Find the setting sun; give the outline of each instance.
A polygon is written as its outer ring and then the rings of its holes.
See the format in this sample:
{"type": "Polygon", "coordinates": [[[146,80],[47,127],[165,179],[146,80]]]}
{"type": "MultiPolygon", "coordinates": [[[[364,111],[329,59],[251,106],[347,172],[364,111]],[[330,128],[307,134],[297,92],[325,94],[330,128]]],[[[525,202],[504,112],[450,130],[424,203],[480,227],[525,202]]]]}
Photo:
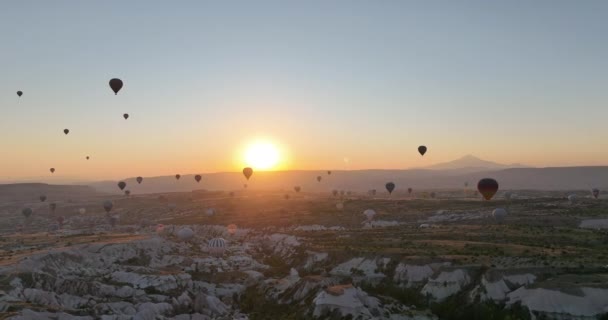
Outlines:
{"type": "Polygon", "coordinates": [[[279,152],[276,146],[268,142],[256,142],[248,147],[245,154],[245,160],[246,164],[256,169],[266,170],[274,168],[278,163],[280,159],[279,152]]]}

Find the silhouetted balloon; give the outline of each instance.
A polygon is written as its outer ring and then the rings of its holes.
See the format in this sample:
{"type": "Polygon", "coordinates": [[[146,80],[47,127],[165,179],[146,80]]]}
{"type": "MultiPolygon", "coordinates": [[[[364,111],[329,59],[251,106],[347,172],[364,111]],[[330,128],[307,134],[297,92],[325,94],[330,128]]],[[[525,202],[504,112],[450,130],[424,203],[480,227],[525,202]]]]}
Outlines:
{"type": "Polygon", "coordinates": [[[493,209],[492,215],[496,221],[500,223],[501,222],[506,218],[507,214],[508,214],[506,210],[502,208],[498,208],[494,210],[493,209]]]}
{"type": "Polygon", "coordinates": [[[386,190],[390,193],[388,194],[392,194],[392,193],[395,188],[395,184],[393,182],[389,182],[388,183],[387,182],[385,186],[386,190]]]}
{"type": "Polygon", "coordinates": [[[295,186],[294,188],[295,192],[299,193],[301,191],[301,187],[299,186],[295,186]]]}
{"type": "Polygon", "coordinates": [[[498,190],[499,186],[496,180],[495,180],[491,178],[484,178],[479,181],[477,186],[479,191],[486,200],[490,200],[495,195],[498,190]]]}
{"type": "Polygon", "coordinates": [[[125,113],[124,112],[123,116],[126,121],[129,117],[129,114],[125,113]]]}
{"type": "Polygon", "coordinates": [[[408,194],[410,194],[410,196],[413,190],[411,187],[409,188],[408,189],[408,194]]]}
{"type": "Polygon", "coordinates": [[[108,200],[107,200],[103,202],[103,206],[105,211],[107,212],[105,213],[109,213],[112,210],[113,206],[113,205],[112,201],[108,200]]]}
{"type": "Polygon", "coordinates": [[[234,197],[235,195],[235,194],[232,190],[229,194],[230,197],[234,197]]]}
{"type": "Polygon", "coordinates": [[[592,194],[595,199],[597,199],[599,197],[600,191],[599,189],[595,188],[592,190],[592,194]]]}
{"type": "Polygon", "coordinates": [[[467,182],[464,183],[465,188],[468,187],[469,183],[467,182]]]}
{"type": "Polygon", "coordinates": [[[86,156],[86,160],[89,160],[91,158],[88,156],[86,156]]]}
{"type": "Polygon", "coordinates": [[[22,210],[22,214],[25,218],[29,218],[33,212],[31,208],[27,207],[29,208],[23,208],[22,210]]]}
{"type": "Polygon", "coordinates": [[[143,182],[143,177],[140,176],[136,178],[136,181],[139,183],[137,184],[141,184],[142,180],[143,182]]]}
{"type": "Polygon", "coordinates": [[[570,203],[573,204],[576,202],[577,198],[577,196],[573,194],[572,194],[567,197],[570,203]]]}
{"type": "Polygon", "coordinates": [[[118,215],[114,215],[109,218],[110,225],[113,227],[115,227],[118,221],[119,217],[118,215]]]}
{"type": "Polygon", "coordinates": [[[436,195],[436,193],[435,192],[431,192],[430,194],[431,198],[433,198],[434,199],[436,195]]]}
{"type": "Polygon", "coordinates": [[[247,180],[251,177],[253,173],[253,169],[249,167],[247,167],[243,169],[243,173],[247,180]]]}
{"type": "Polygon", "coordinates": [[[181,229],[177,232],[177,237],[182,241],[188,241],[194,237],[194,231],[190,228],[186,227],[181,229]]]}
{"type": "Polygon", "coordinates": [[[340,193],[341,196],[344,196],[346,192],[344,191],[346,190],[341,190],[340,193]]]}
{"type": "Polygon", "coordinates": [[[55,172],[55,168],[50,168],[50,172],[53,173],[55,172]]]}
{"type": "Polygon", "coordinates": [[[20,98],[22,96],[23,92],[21,91],[17,91],[17,94],[20,98]]]}
{"type": "Polygon", "coordinates": [[[338,194],[338,190],[332,190],[332,194],[335,198],[338,194]]]}
{"type": "Polygon", "coordinates": [[[248,184],[244,183],[246,184],[243,184],[243,186],[245,189],[248,188],[248,184]]]}
{"type": "Polygon", "coordinates": [[[126,196],[130,196],[130,192],[131,194],[130,190],[125,190],[124,192],[126,196]]]}
{"type": "Polygon", "coordinates": [[[70,131],[68,130],[70,129],[64,129],[63,131],[66,136],[70,131]]]}
{"type": "Polygon", "coordinates": [[[285,194],[284,197],[287,201],[290,197],[289,194],[285,194]]]}
{"type": "Polygon", "coordinates": [[[208,249],[210,254],[214,256],[218,257],[223,255],[226,249],[226,241],[222,238],[215,238],[208,241],[208,249]]]}
{"type": "Polygon", "coordinates": [[[200,182],[202,178],[202,176],[200,175],[195,175],[195,176],[194,178],[197,183],[201,183],[200,182]]]}
{"type": "Polygon", "coordinates": [[[316,178],[319,183],[322,179],[322,177],[321,176],[317,176],[317,178],[316,178]]]}
{"type": "Polygon", "coordinates": [[[176,174],[175,176],[176,180],[178,180],[182,177],[181,176],[180,174],[176,174]]]}
{"type": "Polygon", "coordinates": [[[120,189],[120,190],[124,190],[124,188],[125,188],[127,184],[123,181],[121,181],[117,184],[120,189]]]}
{"type": "Polygon", "coordinates": [[[51,209],[51,213],[54,213],[56,209],[57,206],[56,203],[50,203],[49,206],[50,211],[51,209]]]}
{"type": "Polygon", "coordinates": [[[109,84],[116,96],[123,86],[123,81],[117,78],[114,78],[109,81],[109,84]]]}
{"type": "Polygon", "coordinates": [[[332,171],[327,171],[327,174],[330,175],[332,174],[332,171]]]}
{"type": "Polygon", "coordinates": [[[418,152],[423,156],[427,151],[427,147],[422,145],[418,147],[418,152]]]}
{"type": "Polygon", "coordinates": [[[41,195],[39,198],[41,202],[43,202],[48,198],[44,195],[41,195]]]}

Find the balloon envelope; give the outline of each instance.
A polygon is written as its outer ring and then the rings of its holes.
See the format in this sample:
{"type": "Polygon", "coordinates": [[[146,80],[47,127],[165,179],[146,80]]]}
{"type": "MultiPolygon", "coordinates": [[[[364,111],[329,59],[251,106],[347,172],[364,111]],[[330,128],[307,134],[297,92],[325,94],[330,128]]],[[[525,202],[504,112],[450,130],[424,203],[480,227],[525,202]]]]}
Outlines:
{"type": "Polygon", "coordinates": [[[123,181],[121,181],[116,185],[121,189],[119,190],[124,190],[124,188],[125,188],[127,184],[123,181]]]}
{"type": "Polygon", "coordinates": [[[180,174],[176,174],[175,176],[176,180],[178,180],[182,177],[181,176],[180,174]]]}
{"type": "Polygon", "coordinates": [[[390,193],[388,194],[392,194],[392,193],[395,188],[395,184],[393,182],[389,182],[388,183],[387,182],[385,186],[386,190],[390,193]]]}
{"type": "Polygon", "coordinates": [[[490,200],[495,195],[498,190],[499,186],[496,180],[495,180],[491,178],[484,178],[479,181],[477,186],[479,191],[486,200],[490,200]]]}
{"type": "Polygon", "coordinates": [[[20,98],[22,96],[23,92],[21,91],[17,91],[17,94],[20,98]]]}
{"type": "Polygon", "coordinates": [[[25,218],[29,218],[33,212],[31,208],[27,207],[29,208],[23,208],[22,210],[22,214],[25,218]]]}
{"type": "Polygon", "coordinates": [[[576,202],[577,198],[577,196],[573,194],[572,194],[567,197],[570,203],[572,203],[572,204],[576,202]]]}
{"type": "Polygon", "coordinates": [[[116,96],[123,86],[123,81],[117,78],[114,78],[109,81],[109,84],[116,96]]]}
{"type": "Polygon", "coordinates": [[[200,182],[202,178],[202,176],[200,175],[196,175],[194,178],[197,183],[201,183],[200,182]]]}
{"type": "Polygon", "coordinates": [[[253,169],[249,167],[247,167],[242,170],[244,171],[242,171],[247,180],[251,177],[253,173],[253,169]]]}
{"type": "Polygon", "coordinates": [[[69,129],[64,129],[63,131],[65,135],[66,133],[66,135],[70,132],[69,129]]]}
{"type": "Polygon", "coordinates": [[[208,245],[209,253],[215,256],[219,256],[223,255],[226,249],[226,241],[222,238],[216,238],[209,240],[208,245]]]}
{"type": "Polygon", "coordinates": [[[376,214],[376,212],[375,211],[371,209],[368,209],[363,212],[363,213],[366,217],[368,221],[372,220],[373,218],[376,214]]]}
{"type": "Polygon", "coordinates": [[[48,198],[44,195],[42,195],[39,197],[41,202],[43,202],[48,198]]]}
{"type": "Polygon", "coordinates": [[[227,227],[227,229],[228,233],[232,235],[236,233],[237,229],[237,228],[236,224],[229,224],[227,227]]]}
{"type": "Polygon", "coordinates": [[[503,222],[507,215],[507,211],[503,208],[496,208],[492,213],[493,218],[498,222],[503,222]]]}
{"type": "Polygon", "coordinates": [[[125,113],[124,115],[123,113],[123,116],[125,120],[129,118],[129,114],[125,113]]]}
{"type": "Polygon", "coordinates": [[[418,152],[423,156],[427,151],[427,147],[422,145],[418,147],[418,152]]]}
{"type": "Polygon", "coordinates": [[[143,177],[140,176],[136,178],[136,181],[139,183],[137,184],[141,184],[142,180],[143,182],[143,177]]]}
{"type": "Polygon", "coordinates": [[[317,176],[317,178],[316,178],[319,183],[322,179],[322,177],[321,176],[317,176]]]}
{"type": "Polygon", "coordinates": [[[408,189],[408,194],[411,194],[413,190],[411,187],[409,188],[408,189]]]}
{"type": "Polygon", "coordinates": [[[592,194],[595,199],[597,199],[599,197],[600,191],[599,189],[595,188],[592,190],[592,194]]]}
{"type": "Polygon", "coordinates": [[[301,191],[301,187],[299,186],[295,186],[294,188],[295,192],[300,192],[301,191]]]}
{"type": "Polygon", "coordinates": [[[79,211],[80,214],[85,214],[86,213],[86,209],[84,208],[80,208],[79,211]]]}
{"type": "Polygon", "coordinates": [[[187,241],[193,238],[194,237],[194,233],[192,229],[187,227],[180,229],[177,233],[177,237],[182,241],[187,241]]]}
{"type": "Polygon", "coordinates": [[[330,175],[332,174],[332,171],[327,171],[327,174],[330,175]]]}
{"type": "Polygon", "coordinates": [[[56,205],[57,207],[56,203],[50,203],[49,206],[50,209],[53,214],[56,209],[56,205]]]}
{"type": "Polygon", "coordinates": [[[103,206],[105,211],[107,212],[105,213],[109,213],[112,210],[113,206],[113,205],[112,201],[108,200],[107,200],[103,202],[103,206]]]}

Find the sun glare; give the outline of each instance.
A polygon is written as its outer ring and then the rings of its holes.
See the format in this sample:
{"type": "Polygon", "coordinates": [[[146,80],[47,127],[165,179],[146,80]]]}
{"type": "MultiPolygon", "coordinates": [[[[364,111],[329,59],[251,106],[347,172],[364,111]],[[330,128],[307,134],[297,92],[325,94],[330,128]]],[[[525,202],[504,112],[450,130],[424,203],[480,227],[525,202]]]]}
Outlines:
{"type": "Polygon", "coordinates": [[[256,142],[248,147],[245,154],[245,161],[247,165],[255,169],[267,170],[275,167],[278,163],[280,159],[279,152],[277,148],[272,144],[268,142],[256,142]]]}

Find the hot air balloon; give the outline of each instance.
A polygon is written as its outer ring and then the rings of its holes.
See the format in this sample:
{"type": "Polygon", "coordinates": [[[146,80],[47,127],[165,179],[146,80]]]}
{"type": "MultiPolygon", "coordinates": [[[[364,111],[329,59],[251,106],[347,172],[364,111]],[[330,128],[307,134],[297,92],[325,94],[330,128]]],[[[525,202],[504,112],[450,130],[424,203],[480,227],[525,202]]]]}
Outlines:
{"type": "Polygon", "coordinates": [[[53,173],[55,172],[55,168],[50,168],[50,172],[53,173]]]}
{"type": "Polygon", "coordinates": [[[327,174],[330,175],[332,174],[332,171],[327,171],[327,174]]]}
{"type": "Polygon", "coordinates": [[[499,223],[503,222],[507,215],[507,211],[505,209],[501,208],[496,208],[498,209],[493,210],[492,215],[495,220],[499,223]]]}
{"type": "Polygon", "coordinates": [[[169,211],[170,210],[172,211],[175,210],[177,206],[175,203],[172,203],[168,204],[169,211]]]}
{"type": "Polygon", "coordinates": [[[410,196],[413,190],[411,187],[409,188],[408,189],[408,194],[410,194],[410,196]]]}
{"type": "Polygon", "coordinates": [[[363,212],[363,213],[366,217],[367,220],[370,221],[373,219],[376,214],[376,212],[375,211],[371,209],[368,209],[363,212]]]}
{"type": "Polygon", "coordinates": [[[126,121],[129,117],[129,114],[128,113],[124,113],[123,116],[123,117],[126,121]]]}
{"type": "Polygon", "coordinates": [[[465,188],[467,188],[469,184],[470,183],[466,182],[464,184],[465,188]]]}
{"type": "Polygon", "coordinates": [[[340,193],[341,196],[344,196],[346,194],[345,190],[341,190],[340,193]]]}
{"type": "Polygon", "coordinates": [[[41,202],[43,202],[48,198],[44,195],[41,195],[39,198],[41,202]]]}
{"type": "Polygon", "coordinates": [[[181,176],[180,174],[176,174],[175,176],[176,180],[178,180],[182,177],[181,176]]]}
{"type": "Polygon", "coordinates": [[[113,206],[113,205],[112,201],[108,200],[107,200],[103,202],[103,207],[106,212],[107,213],[108,213],[112,210],[113,206]]]}
{"type": "Polygon", "coordinates": [[[91,158],[88,156],[86,156],[86,160],[89,160],[91,158]]]}
{"type": "Polygon", "coordinates": [[[119,216],[118,215],[114,215],[110,217],[109,220],[111,227],[115,227],[119,219],[119,216]]]}
{"type": "Polygon", "coordinates": [[[294,189],[295,192],[299,193],[301,191],[301,187],[299,186],[295,186],[294,189]]]}
{"type": "Polygon", "coordinates": [[[418,151],[423,157],[424,155],[427,151],[427,147],[423,145],[422,145],[418,147],[418,151]]]}
{"type": "Polygon", "coordinates": [[[284,197],[287,201],[290,197],[289,194],[285,194],[284,197]]]}
{"type": "Polygon", "coordinates": [[[389,182],[388,183],[387,182],[385,186],[386,190],[390,193],[388,194],[392,194],[392,193],[395,188],[395,184],[393,182],[389,182]]]}
{"type": "Polygon", "coordinates": [[[436,193],[435,192],[431,192],[430,194],[431,198],[433,198],[434,199],[436,195],[436,193]]]}
{"type": "Polygon", "coordinates": [[[68,130],[70,129],[64,129],[63,131],[66,136],[70,131],[68,130]]]}
{"type": "Polygon", "coordinates": [[[130,192],[131,194],[130,190],[125,190],[124,192],[126,196],[130,196],[130,192]]]}
{"type": "Polygon", "coordinates": [[[243,169],[243,173],[247,180],[251,177],[253,173],[253,169],[249,167],[247,167],[243,169]]]}
{"type": "Polygon", "coordinates": [[[219,257],[223,255],[226,249],[226,241],[222,238],[214,238],[208,241],[208,249],[210,254],[214,256],[219,257]]]}
{"type": "Polygon", "coordinates": [[[181,229],[177,232],[177,237],[182,241],[188,241],[194,237],[194,231],[190,228],[186,227],[181,229]]]}
{"type": "Polygon", "coordinates": [[[595,199],[598,199],[600,192],[600,190],[596,188],[592,189],[592,194],[595,199]]]}
{"type": "Polygon", "coordinates": [[[208,216],[212,216],[216,214],[216,210],[213,208],[210,208],[206,209],[206,215],[208,216]]]}
{"type": "Polygon", "coordinates": [[[229,194],[230,197],[234,197],[235,195],[235,194],[232,190],[229,194]]]}
{"type": "Polygon", "coordinates": [[[117,78],[114,78],[109,81],[109,84],[116,96],[123,86],[123,81],[117,78]]]}
{"type": "Polygon", "coordinates": [[[496,180],[495,180],[491,178],[484,178],[479,181],[477,186],[478,188],[479,194],[480,192],[485,199],[486,200],[490,200],[495,195],[498,190],[499,186],[496,180]]]}
{"type": "Polygon", "coordinates": [[[243,184],[243,188],[247,189],[248,188],[248,184],[244,183],[246,184],[243,184]]]}
{"type": "Polygon", "coordinates": [[[227,226],[227,230],[230,235],[234,235],[236,233],[237,229],[237,225],[235,224],[230,224],[227,226]]]}
{"type": "Polygon", "coordinates": [[[195,175],[195,176],[194,178],[197,183],[201,183],[200,182],[202,178],[202,176],[200,175],[195,175]]]}
{"type": "Polygon", "coordinates": [[[125,188],[127,184],[123,181],[121,181],[117,184],[120,189],[120,190],[124,190],[124,188],[125,188]]]}
{"type": "Polygon", "coordinates": [[[332,190],[332,194],[335,198],[338,194],[338,190],[332,190]]]}
{"type": "Polygon", "coordinates": [[[21,97],[23,93],[22,91],[17,91],[18,98],[19,97],[21,97]]]}
{"type": "Polygon", "coordinates": [[[143,177],[140,176],[136,178],[136,181],[139,183],[137,184],[141,184],[142,180],[143,182],[143,177]]]}
{"type": "Polygon", "coordinates": [[[49,204],[49,208],[52,214],[53,213],[54,213],[56,209],[56,205],[57,207],[56,203],[51,203],[49,204]]]}
{"type": "Polygon", "coordinates": [[[30,217],[33,212],[31,208],[27,207],[28,208],[23,208],[22,210],[22,214],[26,219],[30,217]]]}
{"type": "Polygon", "coordinates": [[[318,182],[321,182],[322,178],[321,176],[317,176],[317,178],[316,178],[318,182]]]}
{"type": "Polygon", "coordinates": [[[158,224],[156,227],[156,232],[159,233],[163,232],[165,227],[164,228],[164,224],[158,224]]]}
{"type": "Polygon", "coordinates": [[[341,211],[342,210],[344,209],[344,204],[342,202],[338,202],[336,205],[336,208],[341,211]]]}
{"type": "Polygon", "coordinates": [[[79,214],[84,215],[86,213],[86,209],[84,208],[80,208],[79,210],[79,214]]]}
{"type": "Polygon", "coordinates": [[[576,202],[577,198],[577,196],[573,194],[569,194],[571,195],[567,195],[569,196],[567,197],[570,203],[573,204],[576,202]]]}

